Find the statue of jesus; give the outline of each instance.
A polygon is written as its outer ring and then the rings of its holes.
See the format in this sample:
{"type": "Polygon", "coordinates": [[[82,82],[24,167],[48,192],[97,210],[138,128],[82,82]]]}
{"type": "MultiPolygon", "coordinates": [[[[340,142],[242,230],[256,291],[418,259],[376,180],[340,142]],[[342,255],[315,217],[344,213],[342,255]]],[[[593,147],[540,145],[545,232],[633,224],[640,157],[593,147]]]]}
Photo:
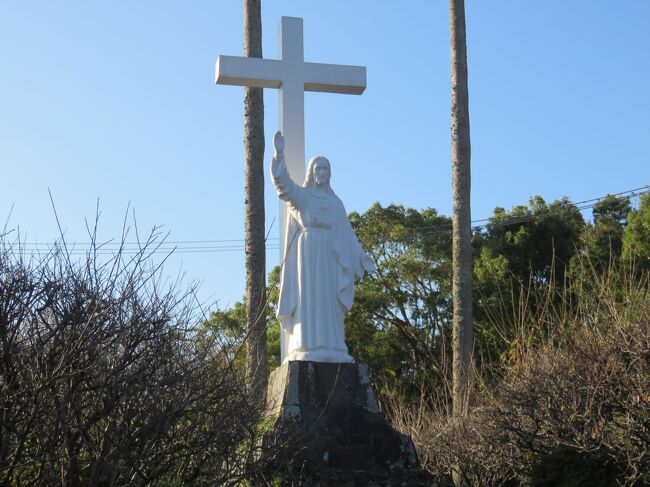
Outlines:
{"type": "Polygon", "coordinates": [[[342,363],[355,361],[349,354],[344,338],[344,316],[351,307],[354,299],[354,284],[364,273],[375,269],[374,260],[364,252],[350,224],[343,204],[330,187],[331,166],[328,160],[320,156],[312,158],[309,163],[305,183],[301,186],[295,183],[288,174],[284,158],[284,138],[278,130],[274,137],[274,154],[271,165],[271,173],[274,186],[280,198],[288,203],[289,215],[281,270],[280,293],[277,314],[284,337],[282,355],[283,363],[293,360],[342,363]]]}

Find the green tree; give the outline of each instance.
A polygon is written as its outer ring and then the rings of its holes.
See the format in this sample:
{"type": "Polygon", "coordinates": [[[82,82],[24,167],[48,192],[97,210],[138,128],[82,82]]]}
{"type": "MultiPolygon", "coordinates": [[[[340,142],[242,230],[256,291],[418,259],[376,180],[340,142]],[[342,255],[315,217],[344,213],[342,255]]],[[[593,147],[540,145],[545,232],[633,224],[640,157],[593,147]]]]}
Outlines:
{"type": "MultiPolygon", "coordinates": [[[[213,349],[217,354],[227,350],[233,363],[242,371],[247,370],[247,355],[242,353],[242,349],[248,341],[248,324],[247,308],[244,303],[238,301],[230,308],[223,310],[216,310],[211,312],[209,318],[200,324],[197,339],[200,346],[205,349],[213,349]]],[[[280,332],[279,323],[275,316],[278,298],[279,267],[277,267],[269,274],[267,294],[268,298],[265,309],[265,323],[267,327],[265,344],[266,350],[267,370],[272,370],[280,365],[280,332]]]]}
{"type": "Polygon", "coordinates": [[[622,256],[623,236],[627,221],[628,214],[631,210],[628,198],[608,195],[594,205],[593,214],[593,223],[585,226],[582,237],[584,248],[584,254],[591,266],[600,271],[606,270],[611,264],[622,256]]]}
{"type": "Polygon", "coordinates": [[[536,305],[535,300],[540,299],[543,293],[530,291],[547,289],[551,286],[563,286],[567,269],[580,244],[580,237],[586,224],[578,208],[566,198],[547,204],[540,195],[529,199],[529,205],[514,206],[509,212],[502,208],[497,207],[485,230],[474,235],[474,252],[476,340],[482,360],[496,361],[504,351],[505,344],[514,340],[516,333],[516,318],[522,311],[522,305],[536,305]]]}
{"type": "Polygon", "coordinates": [[[244,353],[240,353],[243,346],[246,333],[246,306],[241,302],[237,302],[231,307],[224,310],[216,310],[211,312],[209,318],[203,321],[199,325],[197,335],[197,343],[201,349],[212,352],[219,355],[225,351],[231,361],[241,372],[245,372],[246,368],[246,357],[244,353]]]}
{"type": "Polygon", "coordinates": [[[566,198],[547,204],[541,196],[535,196],[529,200],[529,206],[516,206],[509,212],[500,207],[496,208],[485,231],[475,236],[475,250],[478,254],[476,274],[484,284],[488,280],[495,282],[505,279],[511,279],[520,283],[526,283],[530,280],[547,285],[553,279],[562,283],[571,258],[576,252],[585,222],[578,208],[566,198]],[[492,272],[493,268],[498,270],[496,275],[492,272]]]}
{"type": "Polygon", "coordinates": [[[377,270],[357,283],[355,303],[346,320],[346,334],[350,352],[358,361],[368,363],[379,386],[391,388],[397,387],[407,394],[418,394],[423,385],[430,392],[438,388],[449,391],[451,348],[451,243],[450,238],[451,222],[449,218],[438,215],[434,209],[416,210],[397,205],[385,207],[376,204],[363,214],[351,213],[350,219],[362,244],[376,259],[377,270]]]}
{"type": "Polygon", "coordinates": [[[646,193],[641,196],[638,210],[632,211],[628,217],[628,223],[625,229],[622,243],[623,249],[622,253],[625,260],[633,263],[641,270],[645,271],[650,270],[650,193],[646,193]]]}

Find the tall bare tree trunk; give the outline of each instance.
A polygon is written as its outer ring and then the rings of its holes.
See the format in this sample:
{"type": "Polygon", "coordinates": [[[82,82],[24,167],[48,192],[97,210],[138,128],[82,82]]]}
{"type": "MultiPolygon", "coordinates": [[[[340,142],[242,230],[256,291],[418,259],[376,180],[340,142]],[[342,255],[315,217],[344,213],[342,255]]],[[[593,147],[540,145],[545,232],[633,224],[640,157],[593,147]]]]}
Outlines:
{"type": "Polygon", "coordinates": [[[454,414],[466,414],[471,392],[470,375],[473,340],[472,301],[472,262],[470,192],[471,183],[470,164],[471,149],[470,144],[470,126],[468,102],[468,84],[464,0],[450,0],[449,6],[450,18],[451,48],[452,114],[451,136],[452,140],[453,221],[453,348],[453,406],[454,414]]]}
{"type": "MultiPolygon", "coordinates": [[[[254,392],[261,402],[264,401],[268,370],[266,348],[266,316],[265,311],[266,295],[265,276],[266,272],[265,247],[264,172],[263,168],[265,143],[264,136],[264,118],[263,89],[245,87],[244,102],[244,144],[246,160],[245,189],[245,230],[246,300],[248,337],[247,342],[247,372],[248,386],[254,392]]],[[[262,58],[261,0],[244,0],[244,56],[262,58]]]]}

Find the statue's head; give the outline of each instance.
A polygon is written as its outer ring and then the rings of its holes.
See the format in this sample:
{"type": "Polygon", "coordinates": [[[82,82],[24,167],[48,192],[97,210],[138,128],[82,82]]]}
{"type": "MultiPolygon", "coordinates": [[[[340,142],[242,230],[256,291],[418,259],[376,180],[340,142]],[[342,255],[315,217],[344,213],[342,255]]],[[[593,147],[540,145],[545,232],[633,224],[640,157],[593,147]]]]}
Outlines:
{"type": "Polygon", "coordinates": [[[303,187],[315,187],[322,189],[331,190],[330,186],[331,168],[329,160],[327,158],[320,156],[316,156],[309,161],[306,179],[303,187]]]}

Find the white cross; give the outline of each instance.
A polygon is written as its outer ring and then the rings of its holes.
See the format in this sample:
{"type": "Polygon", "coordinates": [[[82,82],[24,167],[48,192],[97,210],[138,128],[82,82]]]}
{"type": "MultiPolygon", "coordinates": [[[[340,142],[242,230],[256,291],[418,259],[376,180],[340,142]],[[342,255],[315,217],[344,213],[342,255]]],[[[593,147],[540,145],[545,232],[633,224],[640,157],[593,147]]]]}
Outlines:
{"type": "MultiPolygon", "coordinates": [[[[305,178],[305,166],[304,91],[311,91],[350,94],[362,94],[366,86],[366,67],[304,62],[303,37],[303,24],[301,18],[289,17],[282,17],[279,29],[279,42],[280,60],[275,60],[247,57],[219,56],[216,63],[216,72],[215,83],[222,84],[279,89],[279,127],[285,138],[285,157],[288,171],[293,180],[301,185],[305,178]]],[[[286,216],[286,210],[280,210],[280,248],[282,254],[284,247],[286,216]]]]}

